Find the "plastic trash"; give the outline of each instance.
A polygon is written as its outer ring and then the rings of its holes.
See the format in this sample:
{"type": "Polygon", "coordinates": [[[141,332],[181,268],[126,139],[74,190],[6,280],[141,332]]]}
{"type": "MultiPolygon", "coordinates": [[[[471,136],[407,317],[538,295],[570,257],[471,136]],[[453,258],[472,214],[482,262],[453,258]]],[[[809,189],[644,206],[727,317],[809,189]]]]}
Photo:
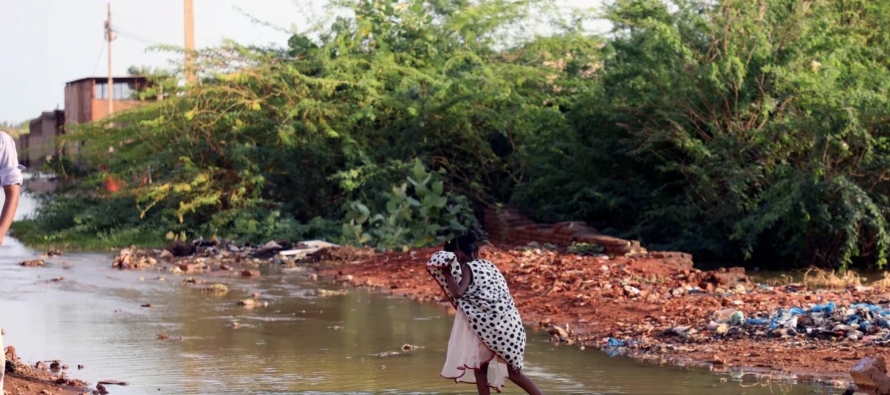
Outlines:
{"type": "Polygon", "coordinates": [[[793,315],[806,315],[806,311],[800,308],[794,307],[790,309],[790,313],[793,315]]]}
{"type": "Polygon", "coordinates": [[[607,339],[607,346],[610,347],[624,347],[626,344],[626,342],[612,338],[607,339]]]}
{"type": "Polygon", "coordinates": [[[764,326],[769,324],[769,320],[762,318],[750,318],[745,321],[745,325],[764,325],[764,326]]]}
{"type": "Polygon", "coordinates": [[[713,316],[713,320],[719,323],[728,321],[733,314],[737,313],[737,310],[730,308],[719,310],[714,312],[713,316]]]}
{"type": "Polygon", "coordinates": [[[741,325],[745,322],[745,318],[744,314],[740,311],[736,311],[732,314],[731,314],[728,320],[728,324],[734,326],[741,325]]]}
{"type": "Polygon", "coordinates": [[[810,311],[811,312],[825,312],[829,314],[833,313],[834,309],[835,311],[836,306],[834,302],[830,302],[828,303],[814,306],[810,311]]]}
{"type": "Polygon", "coordinates": [[[792,319],[792,315],[790,311],[784,309],[780,309],[775,312],[775,316],[770,320],[770,329],[775,329],[781,327],[785,327],[790,320],[792,319]]]}

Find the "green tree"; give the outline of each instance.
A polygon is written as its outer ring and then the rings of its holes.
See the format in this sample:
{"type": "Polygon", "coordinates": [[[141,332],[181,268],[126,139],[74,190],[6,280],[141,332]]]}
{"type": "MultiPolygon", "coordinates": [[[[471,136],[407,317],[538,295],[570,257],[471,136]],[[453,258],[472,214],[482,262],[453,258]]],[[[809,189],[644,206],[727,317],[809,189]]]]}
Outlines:
{"type": "MultiPolygon", "coordinates": [[[[164,90],[165,99],[74,130],[65,138],[91,141],[79,153],[87,164],[106,163],[110,172],[130,184],[115,199],[128,199],[138,207],[142,221],[156,221],[159,230],[252,239],[271,236],[260,232],[266,223],[288,223],[273,234],[294,234],[300,225],[319,217],[341,222],[351,201],[361,200],[376,212],[384,212],[392,186],[403,183],[403,173],[415,159],[434,172],[444,172],[445,192],[472,197],[475,201],[506,200],[523,171],[523,147],[553,126],[567,127],[557,102],[569,92],[561,87],[565,67],[554,65],[567,56],[561,39],[539,40],[526,27],[549,2],[488,0],[471,4],[460,0],[399,2],[386,0],[341,1],[335,5],[351,10],[322,30],[293,35],[285,48],[247,47],[232,43],[198,53],[202,82],[182,88],[176,84],[179,70],[165,76],[154,73],[157,83],[142,96],[151,97],[164,90]],[[129,182],[133,174],[151,173],[152,183],[129,182]]],[[[561,31],[573,46],[580,46],[581,35],[572,23],[564,23],[561,31]]],[[[79,184],[79,194],[101,186],[105,173],[79,184]]]]}
{"type": "Polygon", "coordinates": [[[837,0],[813,1],[681,1],[619,0],[607,12],[614,25],[598,87],[575,102],[569,115],[575,128],[550,156],[540,160],[534,178],[519,195],[518,201],[544,218],[583,217],[603,227],[615,226],[655,246],[692,251],[705,258],[752,257],[826,266],[856,263],[884,266],[888,240],[886,217],[886,173],[887,49],[887,33],[878,28],[888,21],[888,4],[837,0]],[[565,198],[549,199],[541,191],[554,187],[565,198]],[[568,171],[552,172],[557,163],[569,167],[568,171]]]}

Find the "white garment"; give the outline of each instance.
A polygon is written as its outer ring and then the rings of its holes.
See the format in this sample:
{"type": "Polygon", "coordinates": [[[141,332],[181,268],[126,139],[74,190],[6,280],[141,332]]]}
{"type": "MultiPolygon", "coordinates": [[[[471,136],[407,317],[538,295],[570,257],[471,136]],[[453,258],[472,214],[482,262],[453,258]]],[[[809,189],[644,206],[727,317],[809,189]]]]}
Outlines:
{"type": "Polygon", "coordinates": [[[482,343],[476,333],[472,328],[466,314],[458,308],[448,344],[446,361],[441,373],[442,378],[454,379],[457,383],[476,384],[475,375],[473,369],[478,369],[484,362],[489,362],[488,373],[488,385],[498,392],[503,388],[505,380],[508,376],[508,368],[506,363],[482,343]]]}
{"type": "Polygon", "coordinates": [[[17,152],[14,139],[5,132],[0,131],[0,186],[19,185],[23,183],[23,176],[21,170],[26,168],[20,165],[18,161],[17,152]]]}

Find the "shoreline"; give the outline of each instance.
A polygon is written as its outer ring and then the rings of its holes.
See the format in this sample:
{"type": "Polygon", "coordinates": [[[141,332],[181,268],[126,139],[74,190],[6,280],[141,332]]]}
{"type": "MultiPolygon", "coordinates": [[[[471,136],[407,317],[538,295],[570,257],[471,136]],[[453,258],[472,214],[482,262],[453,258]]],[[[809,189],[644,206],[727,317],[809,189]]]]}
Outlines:
{"type": "MultiPolygon", "coordinates": [[[[531,336],[546,337],[562,328],[566,337],[550,336],[554,343],[583,348],[593,348],[658,364],[705,367],[712,371],[754,375],[760,381],[809,383],[846,388],[853,382],[848,370],[862,357],[872,356],[890,359],[890,348],[838,336],[824,340],[810,337],[803,333],[776,333],[783,328],[757,330],[742,325],[714,329],[713,312],[729,308],[750,317],[784,308],[810,309],[813,305],[835,302],[839,307],[862,303],[890,302],[890,291],[861,287],[838,290],[808,290],[799,286],[771,287],[750,283],[742,271],[704,272],[694,269],[687,253],[655,252],[628,257],[594,257],[547,251],[487,246],[480,251],[480,258],[493,261],[506,277],[513,297],[531,336]],[[714,290],[694,291],[699,280],[713,276],[714,290]],[[735,292],[720,282],[738,279],[735,292]],[[679,327],[689,332],[678,334],[679,327]]],[[[325,260],[312,264],[318,274],[342,285],[368,289],[453,309],[425,270],[426,261],[437,248],[428,248],[402,253],[385,253],[357,261],[353,259],[325,260]]]]}
{"type": "MultiPolygon", "coordinates": [[[[1,351],[5,353],[6,359],[6,372],[2,389],[4,393],[9,395],[40,394],[72,395],[93,394],[95,389],[90,388],[90,383],[68,377],[69,371],[77,368],[68,366],[59,361],[39,361],[32,365],[25,363],[17,356],[15,346],[8,345],[1,351]]],[[[108,392],[96,390],[99,394],[108,392]]],[[[103,388],[99,384],[97,388],[103,388]]]]}
{"type": "MultiPolygon", "coordinates": [[[[890,304],[890,288],[849,287],[842,290],[808,290],[796,283],[777,287],[751,283],[740,268],[708,272],[692,268],[691,255],[675,252],[651,252],[627,256],[587,256],[522,247],[488,246],[481,248],[480,258],[493,261],[504,275],[530,336],[549,340],[560,345],[603,350],[612,355],[622,355],[660,365],[699,366],[718,372],[754,376],[758,382],[821,384],[847,389],[852,381],[848,371],[859,359],[868,356],[890,359],[890,348],[872,344],[882,332],[881,344],[890,342],[890,320],[881,332],[873,325],[862,334],[853,328],[822,338],[806,332],[738,323],[727,325],[729,310],[753,321],[767,321],[781,309],[813,310],[814,305],[836,304],[838,314],[856,303],[890,304]],[[850,337],[856,333],[867,337],[850,337]]],[[[454,309],[424,267],[436,248],[384,253],[350,247],[329,248],[306,245],[249,248],[227,253],[230,246],[209,245],[192,250],[190,255],[176,257],[164,250],[124,249],[113,258],[112,270],[149,271],[195,277],[191,286],[206,287],[213,277],[225,276],[258,277],[260,266],[271,265],[286,267],[303,266],[314,271],[320,288],[345,286],[367,289],[437,305],[453,313],[454,309]],[[277,254],[288,248],[296,248],[301,254],[277,254]]],[[[885,311],[890,319],[890,305],[885,311]]]]}

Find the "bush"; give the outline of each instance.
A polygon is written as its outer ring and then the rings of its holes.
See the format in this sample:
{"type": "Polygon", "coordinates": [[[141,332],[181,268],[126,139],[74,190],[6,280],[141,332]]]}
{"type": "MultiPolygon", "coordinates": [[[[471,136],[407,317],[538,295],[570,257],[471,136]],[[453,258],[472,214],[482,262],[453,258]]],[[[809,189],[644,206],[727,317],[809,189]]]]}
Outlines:
{"type": "Polygon", "coordinates": [[[352,202],[349,206],[346,216],[347,223],[343,223],[342,242],[358,246],[369,245],[381,250],[404,249],[424,247],[440,243],[470,229],[481,229],[465,197],[445,193],[441,177],[444,172],[428,172],[419,160],[414,162],[414,166],[406,182],[392,188],[383,207],[370,207],[358,201],[352,202]]]}

